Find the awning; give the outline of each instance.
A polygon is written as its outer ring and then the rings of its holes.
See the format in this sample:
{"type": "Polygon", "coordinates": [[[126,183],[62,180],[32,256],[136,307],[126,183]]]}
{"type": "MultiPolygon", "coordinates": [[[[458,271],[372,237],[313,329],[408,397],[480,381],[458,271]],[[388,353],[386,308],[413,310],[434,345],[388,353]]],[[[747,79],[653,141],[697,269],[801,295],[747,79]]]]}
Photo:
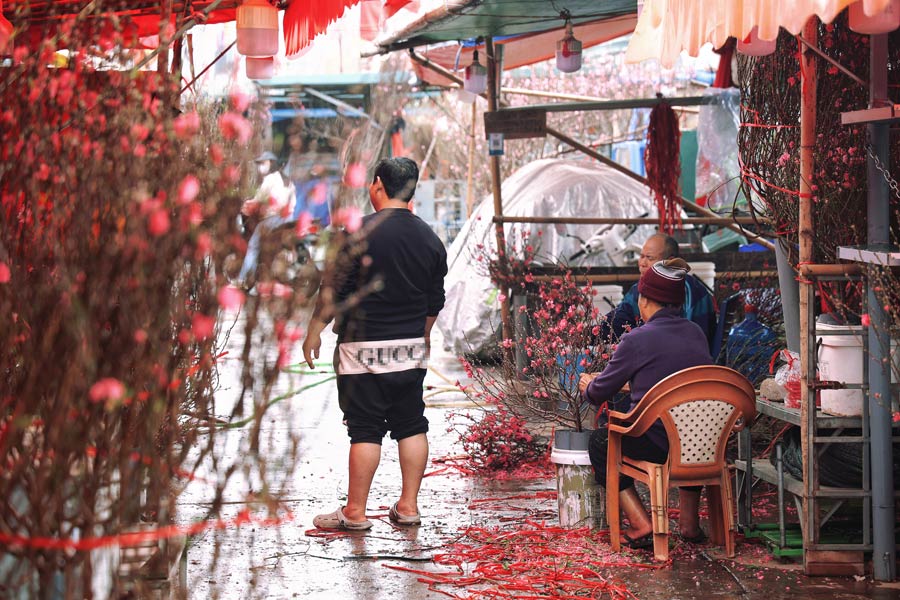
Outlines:
{"type": "MultiPolygon", "coordinates": [[[[551,59],[554,55],[556,42],[565,34],[562,27],[539,33],[505,38],[495,40],[495,46],[503,46],[503,69],[512,69],[551,59]]],[[[582,42],[585,49],[631,33],[636,24],[636,13],[574,26],[574,36],[582,42]]],[[[462,46],[448,45],[428,50],[422,54],[429,60],[451,71],[466,66],[472,62],[472,54],[475,49],[484,51],[484,44],[462,46]]],[[[418,77],[422,80],[434,85],[451,85],[450,81],[437,73],[418,64],[413,64],[418,77]]]]}
{"type": "MultiPolygon", "coordinates": [[[[637,6],[636,0],[567,0],[563,2],[553,2],[546,0],[447,0],[444,5],[427,13],[400,31],[375,42],[383,53],[442,42],[491,37],[517,36],[558,30],[565,24],[560,12],[565,9],[569,12],[573,25],[636,14],[637,6]]],[[[555,48],[555,36],[549,48],[555,48]]]]}
{"type": "MultiPolygon", "coordinates": [[[[776,39],[780,26],[796,36],[809,18],[814,15],[824,22],[829,23],[845,8],[856,0],[646,0],[626,54],[627,62],[638,62],[648,59],[659,59],[664,66],[672,66],[683,50],[694,56],[706,42],[717,48],[722,46],[730,36],[744,40],[754,26],[758,26],[758,37],[763,40],[776,39]]],[[[866,14],[876,14],[882,10],[891,0],[858,0],[863,3],[866,14]]]]}

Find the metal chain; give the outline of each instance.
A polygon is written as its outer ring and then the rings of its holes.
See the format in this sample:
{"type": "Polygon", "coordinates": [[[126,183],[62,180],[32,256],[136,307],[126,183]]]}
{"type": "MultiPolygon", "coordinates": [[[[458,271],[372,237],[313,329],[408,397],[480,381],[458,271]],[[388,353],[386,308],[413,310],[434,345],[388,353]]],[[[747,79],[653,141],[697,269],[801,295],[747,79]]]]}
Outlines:
{"type": "Polygon", "coordinates": [[[865,147],[868,155],[873,161],[876,168],[882,175],[893,193],[894,197],[900,200],[900,184],[891,175],[888,170],[875,153],[870,143],[867,143],[865,147]]]}

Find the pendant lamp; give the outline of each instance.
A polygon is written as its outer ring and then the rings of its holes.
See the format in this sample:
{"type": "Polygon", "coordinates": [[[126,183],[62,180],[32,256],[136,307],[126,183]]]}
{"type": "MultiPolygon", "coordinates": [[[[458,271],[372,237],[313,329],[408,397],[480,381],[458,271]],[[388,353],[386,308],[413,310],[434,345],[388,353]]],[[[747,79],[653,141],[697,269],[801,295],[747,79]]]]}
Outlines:
{"type": "Polygon", "coordinates": [[[7,45],[12,35],[14,28],[11,22],[4,17],[2,11],[2,0],[0,0],[0,51],[3,51],[7,45]]]}
{"type": "Polygon", "coordinates": [[[566,23],[565,36],[557,42],[556,55],[556,65],[558,70],[562,72],[569,73],[577,71],[581,68],[582,60],[582,43],[574,37],[571,21],[567,18],[566,23]]]}
{"type": "Polygon", "coordinates": [[[246,76],[250,79],[270,79],[274,76],[275,68],[274,56],[264,57],[252,57],[248,56],[246,59],[246,76]]]}
{"type": "Polygon", "coordinates": [[[279,30],[277,9],[264,0],[245,0],[236,10],[237,49],[240,54],[253,57],[269,57],[278,53],[278,38],[279,30]]]}
{"type": "Polygon", "coordinates": [[[487,69],[478,62],[478,52],[476,49],[473,54],[473,62],[464,70],[464,90],[477,95],[482,93],[486,90],[487,80],[487,69]]]}
{"type": "Polygon", "coordinates": [[[750,31],[746,38],[738,41],[737,50],[742,54],[750,56],[765,56],[771,54],[776,50],[777,44],[777,39],[771,40],[761,40],[758,35],[758,27],[754,26],[750,31]]]}
{"type": "Polygon", "coordinates": [[[850,29],[858,33],[867,34],[878,34],[887,33],[896,30],[900,25],[900,0],[892,0],[885,6],[884,10],[873,15],[867,15],[864,10],[864,2],[860,0],[849,6],[849,25],[850,29]]]}

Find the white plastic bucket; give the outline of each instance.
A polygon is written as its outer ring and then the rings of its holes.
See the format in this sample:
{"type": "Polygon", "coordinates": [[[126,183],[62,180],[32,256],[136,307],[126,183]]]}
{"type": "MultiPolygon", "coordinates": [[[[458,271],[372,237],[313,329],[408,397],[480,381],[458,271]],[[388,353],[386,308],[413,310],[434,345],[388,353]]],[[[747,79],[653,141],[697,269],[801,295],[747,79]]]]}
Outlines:
{"type": "Polygon", "coordinates": [[[617,307],[623,298],[622,286],[616,285],[595,285],[593,288],[594,295],[592,301],[594,307],[598,308],[601,315],[605,315],[617,307]]]}
{"type": "MultiPolygon", "coordinates": [[[[866,358],[863,349],[863,328],[859,326],[848,327],[855,333],[839,335],[827,335],[828,330],[846,330],[848,326],[817,323],[817,344],[820,344],[818,355],[818,367],[820,380],[836,381],[848,384],[862,384],[863,362],[866,358]]],[[[863,391],[856,389],[848,390],[822,390],[821,395],[821,408],[824,413],[839,416],[858,416],[862,414],[863,391]]],[[[896,372],[900,364],[895,341],[891,340],[892,382],[896,380],[896,372]]]]}
{"type": "Polygon", "coordinates": [[[587,450],[571,450],[561,449],[554,446],[551,453],[551,462],[556,464],[559,520],[561,527],[583,527],[606,528],[605,495],[604,489],[596,483],[587,450]]]}
{"type": "Polygon", "coordinates": [[[699,279],[712,290],[715,290],[715,262],[690,262],[689,264],[691,268],[690,274],[699,279]]]}

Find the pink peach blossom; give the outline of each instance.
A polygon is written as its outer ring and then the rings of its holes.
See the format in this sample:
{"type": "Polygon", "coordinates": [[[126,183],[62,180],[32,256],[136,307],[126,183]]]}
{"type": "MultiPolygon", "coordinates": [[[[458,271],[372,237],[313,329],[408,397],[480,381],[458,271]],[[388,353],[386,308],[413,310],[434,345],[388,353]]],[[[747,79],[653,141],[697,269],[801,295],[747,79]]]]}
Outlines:
{"type": "Polygon", "coordinates": [[[9,266],[4,262],[0,262],[0,284],[4,284],[9,282],[11,278],[11,272],[9,266]]]}
{"type": "Polygon", "coordinates": [[[216,320],[215,317],[210,316],[199,313],[195,313],[192,318],[192,325],[191,330],[195,339],[202,341],[213,335],[216,320]]]}
{"type": "Polygon", "coordinates": [[[344,180],[345,184],[353,188],[360,188],[364,186],[366,182],[366,170],[364,165],[358,162],[349,165],[345,173],[344,180]]]}
{"type": "Polygon", "coordinates": [[[188,204],[196,198],[200,190],[200,183],[197,177],[193,174],[189,174],[183,178],[179,185],[178,194],[179,202],[183,204],[188,204]]]}
{"type": "Polygon", "coordinates": [[[150,234],[156,237],[163,236],[170,228],[171,224],[168,211],[164,209],[158,209],[151,214],[148,220],[148,230],[150,234]]]}
{"type": "Polygon", "coordinates": [[[92,385],[89,391],[89,397],[92,402],[114,401],[122,399],[125,394],[125,386],[119,379],[108,377],[99,380],[92,385]]]}
{"type": "Polygon", "coordinates": [[[189,112],[181,115],[174,119],[173,126],[176,136],[181,139],[189,139],[198,133],[200,126],[200,118],[197,112],[189,112]]]}
{"type": "Polygon", "coordinates": [[[217,295],[217,299],[220,306],[227,310],[236,311],[242,306],[245,300],[244,293],[240,290],[233,286],[229,285],[220,288],[217,295]]]}

